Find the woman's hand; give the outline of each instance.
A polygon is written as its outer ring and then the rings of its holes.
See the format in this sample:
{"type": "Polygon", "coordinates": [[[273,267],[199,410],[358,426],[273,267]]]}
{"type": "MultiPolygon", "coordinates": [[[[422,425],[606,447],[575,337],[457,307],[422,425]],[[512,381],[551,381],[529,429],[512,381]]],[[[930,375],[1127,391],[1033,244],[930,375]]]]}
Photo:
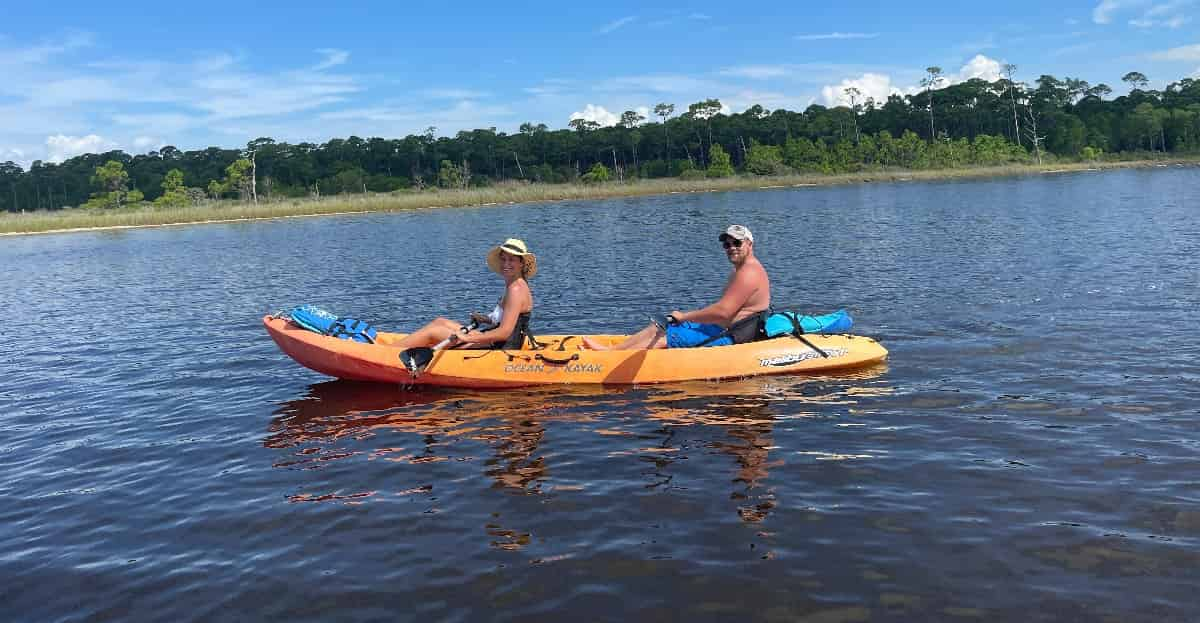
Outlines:
{"type": "Polygon", "coordinates": [[[464,326],[447,337],[447,338],[452,346],[473,344],[477,342],[477,340],[473,339],[480,332],[470,330],[469,326],[464,326]]]}
{"type": "Polygon", "coordinates": [[[489,316],[478,312],[471,312],[470,317],[470,321],[474,323],[478,326],[489,326],[493,324],[489,316]]]}

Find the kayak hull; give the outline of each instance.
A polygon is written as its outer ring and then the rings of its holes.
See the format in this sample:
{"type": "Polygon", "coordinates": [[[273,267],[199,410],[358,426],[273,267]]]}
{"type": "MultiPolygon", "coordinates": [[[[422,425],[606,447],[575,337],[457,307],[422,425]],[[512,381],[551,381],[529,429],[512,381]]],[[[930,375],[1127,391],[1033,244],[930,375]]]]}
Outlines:
{"type": "MultiPolygon", "coordinates": [[[[375,345],[325,336],[302,328],[282,318],[266,316],[262,320],[269,334],[283,352],[308,369],[339,379],[417,385],[486,389],[571,384],[638,385],[696,380],[713,380],[773,374],[809,373],[869,366],[883,361],[888,354],[882,345],[869,337],[850,335],[805,335],[803,340],[789,336],[743,344],[703,348],[600,351],[580,349],[580,335],[539,335],[537,340],[547,347],[540,350],[489,350],[451,349],[439,351],[422,374],[415,377],[400,362],[401,349],[394,346],[405,334],[379,332],[375,345]]],[[[614,344],[627,336],[603,335],[587,337],[614,344]]]]}

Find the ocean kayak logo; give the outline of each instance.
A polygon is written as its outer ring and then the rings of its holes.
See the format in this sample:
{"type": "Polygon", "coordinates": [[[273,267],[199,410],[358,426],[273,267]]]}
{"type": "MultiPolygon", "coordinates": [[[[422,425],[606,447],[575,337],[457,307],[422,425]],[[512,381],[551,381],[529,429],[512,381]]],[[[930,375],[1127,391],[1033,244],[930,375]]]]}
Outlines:
{"type": "Polygon", "coordinates": [[[820,359],[825,357],[832,358],[843,356],[848,353],[848,349],[844,348],[824,349],[825,355],[813,350],[791,353],[769,358],[763,358],[759,360],[760,367],[779,367],[791,365],[812,359],[820,359]]]}
{"type": "Polygon", "coordinates": [[[568,363],[564,365],[548,366],[542,363],[528,363],[506,364],[503,369],[504,373],[509,374],[542,373],[554,373],[560,371],[570,374],[585,373],[603,373],[603,365],[596,363],[584,363],[568,363]]]}

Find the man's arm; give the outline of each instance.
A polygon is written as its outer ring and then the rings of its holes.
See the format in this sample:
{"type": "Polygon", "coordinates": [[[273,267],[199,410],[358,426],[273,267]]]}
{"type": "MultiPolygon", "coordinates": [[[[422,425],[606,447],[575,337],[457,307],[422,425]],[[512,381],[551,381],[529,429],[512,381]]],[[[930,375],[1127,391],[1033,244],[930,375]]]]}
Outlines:
{"type": "Polygon", "coordinates": [[[744,308],[750,298],[758,288],[757,280],[750,270],[739,270],[733,276],[721,297],[717,302],[698,310],[683,312],[672,312],[677,320],[716,324],[727,326],[732,323],[738,312],[744,308]]]}

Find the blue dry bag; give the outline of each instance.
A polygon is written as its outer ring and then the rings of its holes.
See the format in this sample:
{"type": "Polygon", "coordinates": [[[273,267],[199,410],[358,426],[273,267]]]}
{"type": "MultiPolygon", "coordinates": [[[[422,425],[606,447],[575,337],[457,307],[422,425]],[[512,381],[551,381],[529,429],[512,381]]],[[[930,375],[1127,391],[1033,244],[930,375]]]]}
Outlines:
{"type": "Polygon", "coordinates": [[[349,317],[339,317],[335,314],[314,305],[301,305],[284,314],[292,321],[303,328],[320,334],[359,342],[374,343],[378,331],[365,321],[349,317]]]}
{"type": "Polygon", "coordinates": [[[850,329],[853,323],[852,319],[845,310],[839,310],[833,313],[817,316],[803,315],[790,311],[772,313],[766,319],[764,325],[764,334],[769,338],[788,335],[845,333],[850,329]]]}

